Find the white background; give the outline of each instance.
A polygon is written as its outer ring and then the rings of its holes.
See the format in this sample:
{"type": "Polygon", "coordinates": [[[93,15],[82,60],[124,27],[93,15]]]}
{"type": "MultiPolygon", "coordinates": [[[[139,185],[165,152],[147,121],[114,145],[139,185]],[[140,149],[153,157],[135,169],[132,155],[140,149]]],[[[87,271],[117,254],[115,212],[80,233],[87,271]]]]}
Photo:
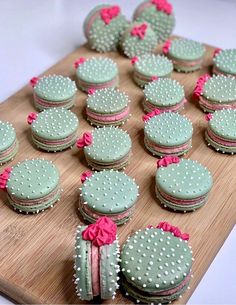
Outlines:
{"type": "MultiPolygon", "coordinates": [[[[82,24],[87,12],[97,4],[104,3],[115,3],[120,5],[124,13],[130,18],[139,1],[133,0],[102,1],[94,0],[0,0],[0,102],[18,90],[29,81],[32,76],[36,76],[41,73],[77,47],[85,41],[82,30],[82,24]]],[[[236,0],[172,0],[175,10],[177,22],[174,33],[183,36],[223,48],[236,48],[236,0]]],[[[236,229],[234,229],[206,274],[190,300],[188,304],[236,304],[236,267],[236,229]]],[[[8,301],[0,295],[0,304],[4,304],[8,301]]]]}

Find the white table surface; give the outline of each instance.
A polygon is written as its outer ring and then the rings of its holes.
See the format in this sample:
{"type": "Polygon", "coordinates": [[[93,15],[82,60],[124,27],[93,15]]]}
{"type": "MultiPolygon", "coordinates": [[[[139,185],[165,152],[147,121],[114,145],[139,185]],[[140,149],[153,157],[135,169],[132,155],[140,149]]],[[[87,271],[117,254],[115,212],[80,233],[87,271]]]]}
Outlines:
{"type": "MultiPolygon", "coordinates": [[[[97,4],[104,3],[116,3],[120,5],[124,13],[130,18],[139,1],[133,0],[102,1],[96,0],[83,1],[77,0],[0,0],[0,102],[18,90],[29,81],[32,76],[37,76],[85,41],[82,30],[82,24],[87,12],[97,4]]],[[[179,35],[224,48],[236,48],[236,0],[172,0],[176,12],[177,22],[174,33],[179,35]]],[[[236,304],[236,282],[235,278],[236,270],[236,227],[230,235],[218,254],[191,298],[188,304],[236,304]]],[[[0,295],[0,304],[13,304],[8,299],[0,295]]]]}

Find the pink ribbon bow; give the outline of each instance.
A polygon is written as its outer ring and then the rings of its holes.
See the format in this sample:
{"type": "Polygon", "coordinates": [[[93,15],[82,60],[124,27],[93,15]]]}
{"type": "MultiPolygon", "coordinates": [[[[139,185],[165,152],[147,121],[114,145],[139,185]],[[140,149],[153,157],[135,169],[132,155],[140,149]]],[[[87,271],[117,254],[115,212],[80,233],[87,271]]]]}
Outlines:
{"type": "Polygon", "coordinates": [[[180,158],[177,156],[167,156],[163,157],[164,158],[158,160],[157,163],[157,168],[163,167],[167,167],[169,164],[178,163],[180,162],[180,158]]]}
{"type": "Polygon", "coordinates": [[[35,87],[39,80],[39,78],[37,77],[33,77],[32,79],[31,77],[30,84],[32,87],[33,89],[35,87]]]}
{"type": "Polygon", "coordinates": [[[79,65],[83,64],[86,60],[86,58],[82,57],[80,58],[74,62],[74,66],[76,70],[79,66],[79,65]]]}
{"type": "Polygon", "coordinates": [[[78,148],[83,148],[83,147],[91,145],[93,140],[92,134],[89,132],[85,132],[81,138],[77,140],[76,144],[78,148]]]}
{"type": "Polygon", "coordinates": [[[213,58],[217,56],[222,50],[221,48],[217,48],[214,50],[213,57],[213,58]]]}
{"type": "Polygon", "coordinates": [[[205,119],[206,121],[210,121],[213,117],[213,114],[209,113],[205,115],[205,119]]]}
{"type": "Polygon", "coordinates": [[[81,177],[81,182],[84,183],[87,179],[93,175],[93,172],[89,171],[86,171],[82,173],[80,179],[81,177]]]}
{"type": "Polygon", "coordinates": [[[171,40],[166,40],[163,46],[162,50],[163,54],[166,54],[164,55],[168,54],[169,51],[171,46],[171,40]]]}
{"type": "Polygon", "coordinates": [[[172,13],[173,9],[172,5],[166,0],[151,0],[151,3],[157,7],[155,8],[159,11],[162,11],[169,15],[172,13]]]}
{"type": "Polygon", "coordinates": [[[32,112],[28,115],[27,119],[27,123],[30,125],[35,121],[38,115],[39,114],[37,114],[33,112],[32,112]]]}
{"type": "Polygon", "coordinates": [[[158,77],[156,76],[152,76],[151,79],[153,81],[158,80],[158,77]]]}
{"type": "Polygon", "coordinates": [[[105,217],[100,217],[96,222],[96,223],[88,225],[86,229],[82,232],[82,238],[85,240],[90,240],[94,246],[100,247],[100,246],[112,244],[116,238],[117,228],[116,224],[108,217],[104,216],[105,217]]]}
{"type": "Polygon", "coordinates": [[[146,23],[144,23],[139,26],[134,26],[132,30],[131,29],[131,34],[132,36],[136,36],[140,39],[143,40],[145,37],[146,32],[147,28],[148,27],[146,23]]]}
{"type": "Polygon", "coordinates": [[[5,190],[6,190],[6,188],[7,182],[10,176],[10,174],[12,170],[12,168],[5,168],[3,172],[0,175],[0,189],[5,190]]]}
{"type": "Polygon", "coordinates": [[[210,77],[210,75],[209,74],[205,74],[203,75],[197,80],[193,93],[194,96],[198,98],[201,94],[202,94],[204,85],[210,77]]]}
{"type": "Polygon", "coordinates": [[[181,233],[180,229],[177,227],[173,226],[167,222],[160,222],[156,227],[156,228],[161,229],[164,231],[173,233],[173,235],[177,237],[182,239],[183,240],[189,240],[189,234],[185,233],[181,233]]]}
{"type": "Polygon", "coordinates": [[[138,61],[138,57],[136,56],[134,56],[131,60],[131,64],[133,65],[138,61]]]}
{"type": "Polygon", "coordinates": [[[89,88],[88,91],[87,91],[89,95],[93,95],[95,93],[96,89],[94,88],[89,88]]]}
{"type": "Polygon", "coordinates": [[[110,7],[101,9],[100,14],[100,15],[102,19],[106,25],[110,23],[113,18],[117,17],[120,13],[120,7],[118,6],[114,6],[110,7]]]}
{"type": "Polygon", "coordinates": [[[155,116],[160,114],[162,112],[158,109],[156,108],[151,112],[147,113],[147,114],[142,116],[142,120],[145,122],[149,120],[151,118],[155,116]]]}

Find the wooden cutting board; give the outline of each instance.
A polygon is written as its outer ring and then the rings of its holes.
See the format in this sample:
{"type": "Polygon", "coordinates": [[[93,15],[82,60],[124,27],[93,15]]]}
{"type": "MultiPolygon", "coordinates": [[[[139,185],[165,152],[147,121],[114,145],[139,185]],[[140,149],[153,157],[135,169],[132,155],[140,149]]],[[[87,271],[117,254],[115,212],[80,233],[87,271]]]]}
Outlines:
{"type": "MultiPolygon", "coordinates": [[[[12,210],[6,202],[6,193],[0,192],[0,290],[20,303],[81,303],[75,292],[74,285],[72,281],[73,273],[74,236],[77,225],[83,222],[78,210],[80,174],[87,168],[83,153],[75,148],[63,152],[53,153],[45,153],[38,150],[33,146],[30,140],[30,129],[26,121],[28,113],[35,110],[32,104],[32,88],[27,85],[0,105],[0,119],[10,121],[15,126],[20,145],[17,157],[7,165],[12,165],[27,158],[45,158],[53,161],[59,168],[61,175],[61,183],[64,190],[61,201],[53,208],[37,215],[27,215],[19,214],[12,210]]],[[[194,275],[190,289],[181,300],[181,304],[186,303],[230,232],[236,220],[235,208],[236,162],[236,157],[218,153],[207,146],[204,140],[204,131],[207,125],[203,113],[199,108],[197,102],[190,97],[197,79],[200,75],[208,71],[214,48],[207,46],[207,55],[204,62],[204,68],[200,71],[189,74],[173,73],[173,77],[185,86],[186,95],[189,101],[183,113],[192,120],[194,126],[193,147],[186,157],[198,160],[211,170],[214,180],[214,185],[207,204],[196,212],[183,214],[172,212],[162,208],[155,197],[154,186],[154,177],[156,169],[156,159],[144,149],[143,136],[142,108],[141,104],[143,96],[142,91],[132,82],[132,67],[129,60],[116,53],[104,54],[115,60],[119,66],[120,76],[120,89],[125,91],[130,97],[132,117],[123,127],[129,132],[133,142],[133,154],[131,163],[124,172],[135,178],[140,187],[140,195],[134,216],[131,221],[119,228],[119,236],[121,245],[130,233],[149,224],[155,225],[163,220],[179,226],[183,231],[190,233],[190,243],[193,248],[195,260],[193,267],[194,275]]],[[[86,45],[77,49],[47,71],[46,74],[58,73],[75,78],[73,63],[80,56],[88,57],[100,55],[89,50],[86,45]]],[[[84,114],[86,95],[78,90],[75,107],[71,110],[80,118],[79,134],[91,129],[84,114]]],[[[133,303],[119,293],[112,304],[133,303]]]]}

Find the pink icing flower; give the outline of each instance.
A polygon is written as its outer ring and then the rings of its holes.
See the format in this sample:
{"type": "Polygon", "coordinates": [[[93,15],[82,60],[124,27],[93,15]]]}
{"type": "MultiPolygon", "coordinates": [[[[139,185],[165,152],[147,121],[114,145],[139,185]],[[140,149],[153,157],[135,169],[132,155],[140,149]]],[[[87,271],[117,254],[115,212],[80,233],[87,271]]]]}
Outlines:
{"type": "Polygon", "coordinates": [[[136,56],[134,56],[131,60],[131,64],[133,65],[138,61],[138,57],[136,56]]]}
{"type": "Polygon", "coordinates": [[[39,78],[37,77],[33,77],[32,79],[31,77],[30,84],[32,87],[33,89],[35,87],[39,80],[39,78]]]}
{"type": "Polygon", "coordinates": [[[164,231],[173,233],[173,235],[184,240],[189,240],[189,234],[185,233],[181,233],[180,229],[177,227],[173,226],[167,222],[160,222],[156,227],[156,228],[161,229],[164,231]]]}
{"type": "Polygon", "coordinates": [[[100,11],[100,15],[105,24],[108,25],[111,21],[113,18],[117,17],[120,13],[120,7],[118,6],[112,6],[110,7],[101,9],[100,11]]]}
{"type": "Polygon", "coordinates": [[[139,26],[134,26],[132,30],[131,29],[131,34],[132,36],[136,36],[140,39],[143,40],[145,37],[146,32],[147,28],[148,27],[146,23],[144,23],[139,26]]]}
{"type": "Polygon", "coordinates": [[[91,95],[93,95],[95,93],[96,89],[94,88],[89,88],[88,90],[88,94],[91,95]]]}
{"type": "Polygon", "coordinates": [[[155,8],[159,11],[162,11],[169,15],[172,13],[173,9],[172,5],[166,0],[151,0],[151,3],[157,7],[155,8]]]}
{"type": "Polygon", "coordinates": [[[99,247],[104,245],[108,245],[112,243],[113,243],[116,238],[117,228],[116,224],[108,217],[104,216],[105,217],[100,217],[96,222],[96,223],[88,225],[86,229],[82,232],[82,237],[84,240],[88,240],[92,241],[93,245],[99,247]]]}
{"type": "Polygon", "coordinates": [[[163,46],[162,50],[163,54],[166,54],[164,55],[168,54],[169,51],[171,46],[171,40],[166,40],[163,46]]]}
{"type": "Polygon", "coordinates": [[[87,179],[93,175],[93,172],[89,171],[86,171],[82,173],[80,179],[81,177],[81,182],[84,183],[87,179]]]}
{"type": "Polygon", "coordinates": [[[158,109],[156,108],[151,112],[147,113],[147,114],[142,116],[142,120],[145,122],[149,120],[151,118],[155,116],[160,114],[162,112],[158,109]]]}
{"type": "Polygon", "coordinates": [[[167,156],[163,157],[164,158],[158,160],[157,163],[157,168],[163,167],[167,167],[169,164],[178,163],[180,162],[180,158],[177,156],[167,156]]]}
{"type": "Polygon", "coordinates": [[[205,119],[206,121],[210,121],[213,117],[213,114],[209,113],[206,115],[205,114],[205,119]]]}
{"type": "Polygon", "coordinates": [[[222,50],[221,48],[217,48],[214,50],[213,57],[213,58],[217,56],[222,50]]]}
{"type": "Polygon", "coordinates": [[[38,115],[39,114],[37,114],[33,112],[32,112],[28,115],[27,119],[27,123],[30,125],[35,121],[38,115]]]}
{"type": "Polygon", "coordinates": [[[85,132],[81,138],[77,140],[76,144],[78,148],[83,148],[83,147],[91,145],[93,140],[92,134],[89,132],[85,132]]]}
{"type": "Polygon", "coordinates": [[[3,172],[0,175],[0,189],[4,190],[5,192],[6,188],[7,182],[10,176],[10,174],[12,170],[12,168],[5,168],[3,172]]]}
{"type": "Polygon", "coordinates": [[[153,81],[158,80],[158,77],[156,76],[152,76],[151,79],[153,81]]]}
{"type": "Polygon", "coordinates": [[[77,69],[79,65],[83,64],[86,60],[86,58],[82,57],[80,58],[74,62],[74,66],[76,70],[77,69]]]}
{"type": "Polygon", "coordinates": [[[204,85],[210,77],[210,75],[209,74],[205,74],[201,76],[197,81],[194,89],[193,94],[195,97],[200,98],[198,97],[202,94],[204,86],[204,85]]]}

